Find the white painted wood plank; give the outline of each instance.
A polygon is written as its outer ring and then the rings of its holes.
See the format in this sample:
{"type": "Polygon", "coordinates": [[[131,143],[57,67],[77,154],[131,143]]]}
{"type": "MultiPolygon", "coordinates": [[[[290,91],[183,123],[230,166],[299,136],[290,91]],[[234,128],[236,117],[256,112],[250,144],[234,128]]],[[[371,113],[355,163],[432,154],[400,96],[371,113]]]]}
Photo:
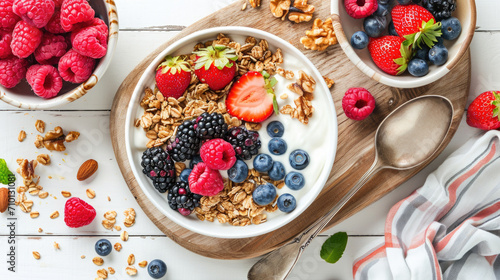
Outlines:
{"type": "MultiPolygon", "coordinates": [[[[238,260],[217,260],[200,256],[184,249],[166,237],[131,237],[127,242],[123,242],[116,237],[108,238],[112,244],[120,242],[124,248],[119,252],[113,251],[107,256],[103,257],[104,263],[101,267],[93,264],[92,259],[97,256],[94,250],[94,244],[100,237],[74,237],[47,236],[42,238],[17,237],[16,242],[17,248],[16,261],[16,274],[7,271],[7,263],[3,261],[0,265],[0,279],[93,279],[97,277],[97,269],[112,267],[117,271],[114,275],[108,275],[108,279],[151,279],[147,274],[147,269],[138,267],[138,262],[145,260],[161,259],[167,264],[167,275],[161,279],[212,280],[244,280],[249,269],[258,259],[238,260]],[[134,254],[136,261],[134,267],[138,270],[138,274],[131,278],[125,272],[129,254],[134,254]],[[38,251],[42,257],[36,261],[32,255],[32,251],[38,251]],[[60,250],[56,250],[53,246],[56,241],[60,246],[60,250]],[[81,255],[85,255],[85,259],[81,259],[81,255]]],[[[352,279],[352,264],[355,259],[371,248],[377,245],[382,241],[384,237],[350,237],[345,253],[337,264],[328,264],[319,257],[320,247],[327,237],[319,237],[313,241],[304,254],[288,279],[293,280],[303,280],[307,279],[322,280],[345,280],[352,279]]],[[[3,255],[8,253],[7,237],[0,237],[0,251],[3,255]]]]}
{"type": "MultiPolygon", "coordinates": [[[[209,1],[201,0],[179,1],[169,1],[167,6],[164,0],[142,0],[140,3],[135,0],[117,0],[116,2],[119,14],[120,29],[134,29],[154,28],[168,30],[168,28],[177,28],[181,26],[187,26],[212,13],[234,2],[245,2],[241,0],[219,0],[209,1]],[[182,17],[176,16],[180,13],[182,17]]],[[[476,0],[477,18],[477,24],[478,30],[500,30],[500,17],[497,16],[500,11],[500,2],[496,0],[476,0]]],[[[262,1],[261,9],[269,9],[267,1],[262,1]]]]}

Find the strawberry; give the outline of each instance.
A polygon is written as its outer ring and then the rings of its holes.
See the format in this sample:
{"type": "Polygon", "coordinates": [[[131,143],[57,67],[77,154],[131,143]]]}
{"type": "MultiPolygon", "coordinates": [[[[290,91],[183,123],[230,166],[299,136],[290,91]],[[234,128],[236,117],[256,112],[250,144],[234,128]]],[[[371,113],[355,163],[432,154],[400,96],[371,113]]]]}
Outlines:
{"type": "Polygon", "coordinates": [[[491,130],[500,128],[500,93],[493,91],[488,91],[481,94],[477,97],[474,100],[469,106],[467,112],[467,116],[466,121],[468,125],[474,127],[485,130],[491,130]]]}
{"type": "Polygon", "coordinates": [[[197,51],[193,52],[196,56],[194,71],[200,81],[207,84],[211,90],[218,90],[222,89],[230,83],[235,76],[236,72],[236,63],[232,63],[238,58],[234,49],[221,45],[215,45],[205,48],[201,48],[197,51]]]}
{"type": "Polygon", "coordinates": [[[383,71],[391,75],[397,75],[401,74],[406,70],[407,66],[412,54],[408,47],[403,44],[406,39],[396,36],[384,36],[379,38],[371,39],[368,45],[368,49],[373,60],[376,65],[383,71]]]}
{"type": "Polygon", "coordinates": [[[176,98],[176,99],[182,96],[189,85],[191,80],[191,71],[187,62],[183,59],[178,56],[175,57],[167,56],[163,62],[158,65],[156,74],[155,78],[156,80],[156,85],[159,90],[166,98],[171,97],[176,98]]]}
{"type": "Polygon", "coordinates": [[[250,71],[240,77],[240,78],[232,87],[226,99],[226,107],[229,114],[236,117],[241,120],[252,122],[262,122],[272,115],[273,110],[279,115],[278,105],[273,88],[277,81],[274,77],[269,80],[269,74],[264,71],[263,74],[254,71],[250,71]]]}
{"type": "Polygon", "coordinates": [[[442,34],[441,29],[441,22],[437,22],[432,14],[427,10],[421,6],[413,4],[410,5],[397,5],[393,8],[391,13],[395,28],[398,34],[408,40],[404,44],[411,45],[413,49],[419,48],[422,41],[431,48],[442,34]]]}

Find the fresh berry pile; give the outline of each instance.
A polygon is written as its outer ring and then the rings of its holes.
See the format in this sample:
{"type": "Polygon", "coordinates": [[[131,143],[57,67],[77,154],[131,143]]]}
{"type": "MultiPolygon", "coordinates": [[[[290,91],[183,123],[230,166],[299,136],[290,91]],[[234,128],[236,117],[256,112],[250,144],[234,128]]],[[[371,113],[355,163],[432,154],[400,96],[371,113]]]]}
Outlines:
{"type": "Polygon", "coordinates": [[[96,65],[96,60],[105,56],[107,51],[108,26],[104,21],[96,17],[93,9],[86,0],[66,0],[62,1],[46,0],[5,0],[0,2],[0,85],[7,88],[13,88],[25,78],[35,94],[47,99],[57,96],[63,86],[64,81],[71,83],[82,83],[90,77],[96,65]]]}
{"type": "Polygon", "coordinates": [[[344,0],[345,7],[348,14],[357,19],[363,18],[363,31],[356,31],[351,38],[351,46],[356,49],[363,49],[367,48],[375,64],[383,71],[391,75],[401,75],[407,70],[412,76],[419,77],[428,75],[430,63],[440,67],[448,61],[448,50],[445,46],[444,40],[452,41],[459,37],[462,28],[460,21],[452,15],[456,8],[456,0],[424,0],[419,4],[420,0],[397,0],[397,4],[392,0],[369,0],[363,1],[351,0],[344,0]]]}

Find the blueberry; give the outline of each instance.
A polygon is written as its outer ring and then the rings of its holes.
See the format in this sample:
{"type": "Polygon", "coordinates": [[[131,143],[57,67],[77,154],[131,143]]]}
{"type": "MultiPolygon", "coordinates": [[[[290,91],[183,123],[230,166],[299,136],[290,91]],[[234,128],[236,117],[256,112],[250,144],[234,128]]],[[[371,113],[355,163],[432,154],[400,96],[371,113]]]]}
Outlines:
{"type": "Polygon", "coordinates": [[[365,32],[366,32],[369,37],[375,38],[380,37],[383,33],[387,26],[387,20],[385,17],[381,17],[373,16],[373,15],[366,18],[365,19],[363,24],[365,32]]]}
{"type": "Polygon", "coordinates": [[[403,5],[407,5],[411,3],[413,1],[411,0],[398,0],[399,4],[403,5]]]}
{"type": "Polygon", "coordinates": [[[259,154],[254,158],[253,162],[253,166],[256,171],[261,172],[267,172],[271,169],[273,165],[273,161],[271,157],[269,155],[265,154],[259,154]]]}
{"type": "Polygon", "coordinates": [[[429,58],[428,59],[428,54],[430,49],[426,44],[422,44],[421,48],[416,51],[415,57],[421,59],[426,60],[426,62],[429,58]]]}
{"type": "Polygon", "coordinates": [[[188,179],[190,174],[192,170],[192,169],[187,168],[185,169],[181,172],[179,177],[181,181],[188,183],[188,179]]]}
{"type": "Polygon", "coordinates": [[[106,239],[101,239],[97,241],[95,245],[95,250],[97,254],[101,256],[105,256],[109,255],[112,250],[112,244],[106,239]]]}
{"type": "Polygon", "coordinates": [[[362,49],[366,48],[369,42],[369,38],[367,34],[365,32],[361,31],[358,31],[354,33],[351,38],[351,44],[353,48],[358,49],[362,49]]]}
{"type": "Polygon", "coordinates": [[[443,37],[437,37],[437,43],[436,41],[435,45],[444,45],[444,41],[443,37]]]}
{"type": "Polygon", "coordinates": [[[443,45],[435,44],[430,50],[428,55],[429,59],[429,61],[436,65],[441,65],[445,64],[448,58],[448,52],[447,48],[443,45]]]}
{"type": "Polygon", "coordinates": [[[389,12],[389,8],[388,4],[378,4],[378,8],[377,9],[373,14],[374,16],[385,17],[389,12]]]}
{"type": "Polygon", "coordinates": [[[280,195],[277,201],[277,205],[280,211],[287,213],[292,212],[296,207],[296,200],[294,196],[290,194],[286,193],[281,195],[280,195]]]}
{"type": "Polygon", "coordinates": [[[268,148],[270,153],[276,155],[281,155],[285,153],[287,149],[287,143],[281,138],[275,137],[270,140],[268,144],[268,148]]]}
{"type": "Polygon", "coordinates": [[[416,77],[420,77],[424,76],[429,72],[429,68],[428,64],[425,60],[418,58],[413,58],[408,64],[408,70],[411,75],[416,77]]]}
{"type": "Polygon", "coordinates": [[[286,173],[285,169],[282,163],[280,162],[275,161],[272,166],[271,170],[268,171],[269,178],[275,181],[277,181],[281,180],[285,177],[286,173]]]}
{"type": "Polygon", "coordinates": [[[388,29],[389,34],[395,36],[399,36],[399,35],[396,30],[394,24],[395,23],[391,20],[389,24],[388,29]]]}
{"type": "Polygon", "coordinates": [[[189,168],[193,169],[194,167],[197,163],[202,162],[202,160],[200,156],[201,155],[195,155],[192,159],[189,165],[189,168]]]}
{"type": "Polygon", "coordinates": [[[282,137],[284,133],[284,127],[282,123],[278,121],[271,121],[267,126],[267,131],[270,137],[282,137]]]}
{"type": "Polygon", "coordinates": [[[275,186],[269,183],[267,183],[263,185],[259,185],[252,193],[254,202],[260,206],[264,206],[269,204],[273,202],[277,194],[275,186]]]}
{"type": "Polygon", "coordinates": [[[301,170],[307,167],[309,163],[309,157],[308,153],[303,150],[299,149],[295,150],[290,153],[289,160],[290,164],[294,169],[301,170]]]}
{"type": "Polygon", "coordinates": [[[165,275],[167,271],[167,267],[165,263],[161,260],[157,259],[153,260],[148,264],[148,272],[151,277],[155,279],[157,279],[161,278],[165,275]]]}
{"type": "Polygon", "coordinates": [[[249,169],[248,168],[247,164],[243,161],[238,159],[234,165],[227,171],[228,173],[228,177],[232,182],[239,183],[243,182],[246,178],[247,178],[249,169]]]}
{"type": "Polygon", "coordinates": [[[448,40],[453,40],[457,38],[460,34],[462,30],[461,24],[459,20],[458,19],[454,17],[450,17],[450,18],[442,20],[441,22],[442,24],[441,31],[442,29],[442,38],[448,40]]]}
{"type": "Polygon", "coordinates": [[[378,4],[384,4],[382,5],[390,4],[394,1],[392,0],[378,0],[378,4]]]}
{"type": "Polygon", "coordinates": [[[301,173],[293,171],[287,174],[285,178],[285,183],[290,189],[295,190],[299,190],[303,188],[305,184],[305,180],[304,176],[301,173]]]}

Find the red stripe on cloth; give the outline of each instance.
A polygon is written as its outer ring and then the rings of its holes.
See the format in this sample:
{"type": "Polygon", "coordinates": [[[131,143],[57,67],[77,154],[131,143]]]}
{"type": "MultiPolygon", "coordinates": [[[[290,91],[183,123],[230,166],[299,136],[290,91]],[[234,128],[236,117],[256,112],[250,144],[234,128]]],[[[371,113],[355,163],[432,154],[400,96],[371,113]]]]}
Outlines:
{"type": "Polygon", "coordinates": [[[487,260],[490,265],[493,265],[495,261],[498,256],[499,255],[493,255],[491,256],[485,256],[486,261],[487,260]]]}
{"type": "Polygon", "coordinates": [[[392,227],[393,221],[397,212],[398,212],[401,207],[402,204],[407,201],[410,201],[419,195],[418,194],[415,190],[410,196],[405,199],[402,200],[395,204],[390,210],[386,219],[385,230],[385,239],[386,247],[393,248],[400,248],[400,245],[398,239],[392,237],[396,237],[392,234],[392,227]]]}
{"type": "Polygon", "coordinates": [[[463,222],[456,228],[445,236],[442,240],[438,242],[435,246],[436,251],[439,252],[445,248],[446,247],[453,236],[467,221],[471,220],[476,221],[481,220],[500,210],[500,202],[497,202],[489,207],[484,209],[474,216],[468,219],[463,222]]]}
{"type": "Polygon", "coordinates": [[[386,246],[384,245],[375,250],[371,253],[363,258],[355,262],[355,264],[353,267],[353,277],[355,276],[359,268],[363,266],[366,262],[371,261],[371,260],[376,258],[380,258],[384,255],[386,246]]]}
{"type": "Polygon", "coordinates": [[[494,157],[496,150],[496,143],[493,143],[491,147],[490,152],[471,169],[461,176],[458,177],[455,181],[451,183],[448,189],[449,195],[449,201],[443,209],[439,214],[437,220],[441,219],[453,206],[455,204],[457,197],[456,193],[461,184],[477,172],[494,157]]]}
{"type": "Polygon", "coordinates": [[[432,228],[433,227],[428,227],[426,230],[413,237],[412,242],[409,247],[408,250],[415,249],[425,244],[426,240],[428,240],[431,242],[433,241],[435,236],[437,233],[436,229],[432,228]]]}

